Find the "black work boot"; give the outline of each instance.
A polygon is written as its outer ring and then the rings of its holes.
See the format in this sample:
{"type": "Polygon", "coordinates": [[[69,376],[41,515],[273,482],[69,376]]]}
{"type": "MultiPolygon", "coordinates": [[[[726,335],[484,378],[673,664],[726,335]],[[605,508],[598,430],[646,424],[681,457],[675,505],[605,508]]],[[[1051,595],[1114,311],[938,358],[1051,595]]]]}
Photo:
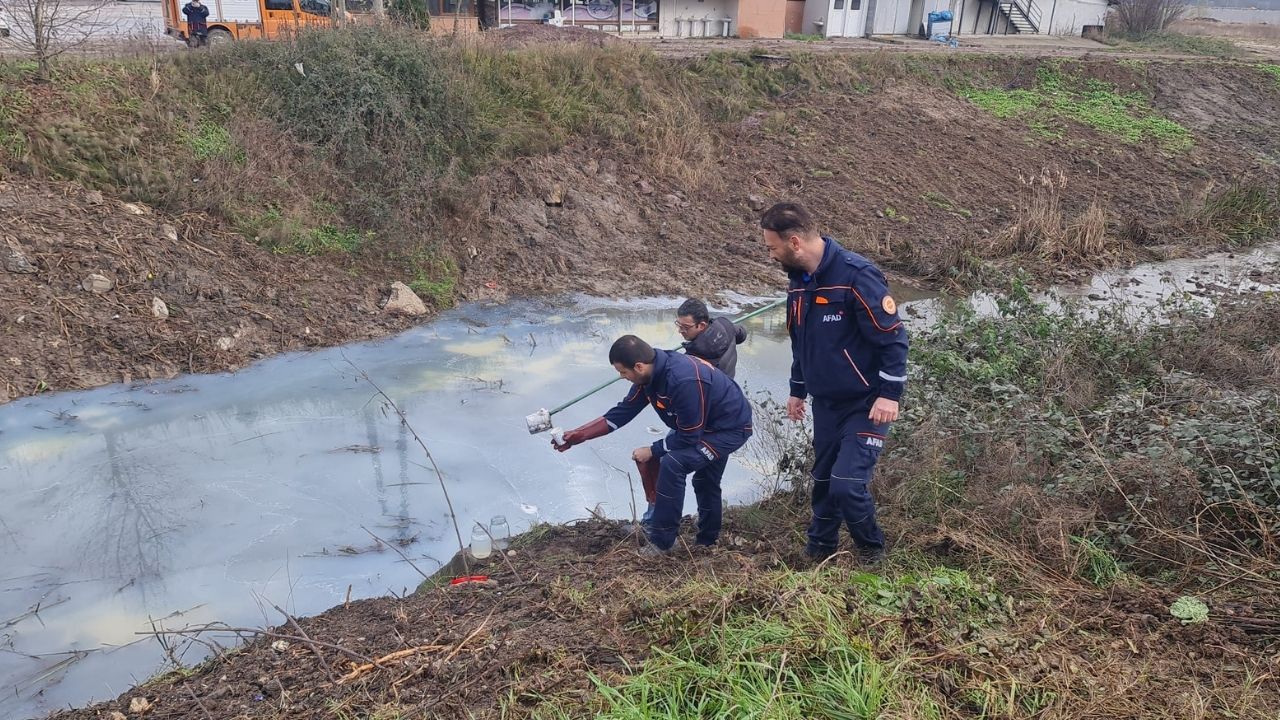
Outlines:
{"type": "Polygon", "coordinates": [[[664,550],[651,543],[648,543],[637,551],[640,558],[647,560],[657,560],[671,556],[674,547],[664,550]]]}
{"type": "Polygon", "coordinates": [[[877,547],[873,548],[859,548],[857,553],[860,564],[867,567],[877,567],[883,560],[885,555],[885,551],[883,547],[877,547]]]}
{"type": "Polygon", "coordinates": [[[835,549],[807,545],[805,553],[807,558],[817,564],[823,562],[835,553],[835,549]]]}

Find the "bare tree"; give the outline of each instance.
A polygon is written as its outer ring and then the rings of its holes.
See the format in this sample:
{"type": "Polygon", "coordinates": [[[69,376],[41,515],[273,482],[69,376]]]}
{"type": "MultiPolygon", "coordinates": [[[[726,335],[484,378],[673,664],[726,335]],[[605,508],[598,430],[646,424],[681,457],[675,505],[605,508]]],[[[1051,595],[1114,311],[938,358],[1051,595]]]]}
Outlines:
{"type": "Polygon", "coordinates": [[[84,46],[107,26],[100,15],[109,0],[4,0],[0,14],[8,23],[12,44],[36,60],[41,78],[48,78],[51,60],[67,52],[84,46]]]}
{"type": "Polygon", "coordinates": [[[1119,32],[1140,37],[1164,30],[1183,16],[1188,6],[1187,0],[1120,0],[1114,10],[1119,32]]]}

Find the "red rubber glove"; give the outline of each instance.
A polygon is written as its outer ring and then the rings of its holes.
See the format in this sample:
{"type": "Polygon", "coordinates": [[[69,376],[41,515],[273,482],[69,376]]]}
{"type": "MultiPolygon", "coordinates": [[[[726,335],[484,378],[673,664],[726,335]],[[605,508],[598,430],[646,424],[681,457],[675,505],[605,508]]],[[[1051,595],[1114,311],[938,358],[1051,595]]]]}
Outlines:
{"type": "Polygon", "coordinates": [[[599,417],[579,427],[564,433],[563,438],[563,444],[557,445],[552,439],[552,445],[558,452],[563,452],[574,446],[609,433],[612,429],[603,417],[599,417]]]}

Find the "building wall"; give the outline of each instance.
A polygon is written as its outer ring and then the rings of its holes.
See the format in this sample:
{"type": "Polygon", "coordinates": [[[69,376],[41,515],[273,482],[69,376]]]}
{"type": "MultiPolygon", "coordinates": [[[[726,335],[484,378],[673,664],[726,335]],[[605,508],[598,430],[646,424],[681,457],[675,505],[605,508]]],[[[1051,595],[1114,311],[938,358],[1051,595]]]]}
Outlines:
{"type": "Polygon", "coordinates": [[[750,37],[781,38],[785,31],[788,0],[738,0],[736,19],[732,32],[740,37],[746,38],[750,37]]]}
{"type": "Polygon", "coordinates": [[[786,7],[785,32],[803,33],[804,16],[805,0],[786,0],[786,7]]]}
{"type": "Polygon", "coordinates": [[[825,26],[821,32],[814,23],[815,20],[825,20],[829,12],[831,4],[831,0],[806,0],[805,4],[803,24],[802,32],[806,34],[818,33],[825,36],[826,32],[825,26]]]}
{"type": "MultiPolygon", "coordinates": [[[[1107,9],[1106,0],[1034,0],[1041,13],[1040,34],[1080,36],[1084,25],[1102,25],[1107,9]]],[[[1003,13],[996,12],[996,22],[992,28],[991,17],[995,3],[981,0],[924,0],[920,17],[922,22],[929,12],[950,9],[955,17],[952,24],[952,32],[960,36],[989,33],[1004,34],[1009,20],[1003,13]]],[[[878,0],[873,34],[916,34],[919,28],[910,21],[912,0],[878,0]]],[[[1007,27],[1009,33],[1015,32],[1015,28],[1007,27]]]]}
{"type": "MultiPolygon", "coordinates": [[[[1055,0],[1048,0],[1043,10],[1047,26],[1052,19],[1052,27],[1041,27],[1041,32],[1056,35],[1080,36],[1085,25],[1103,25],[1108,6],[1104,0],[1055,0]]],[[[1037,0],[1038,4],[1045,0],[1037,0]]]]}
{"type": "MultiPolygon", "coordinates": [[[[660,5],[659,16],[660,21],[659,28],[660,34],[665,37],[687,36],[691,33],[695,36],[718,36],[722,30],[721,18],[728,17],[732,19],[730,31],[732,35],[738,31],[738,0],[663,0],[660,5]],[[691,31],[688,19],[706,20],[708,22],[693,22],[691,31]],[[677,18],[681,18],[686,21],[679,24],[679,29],[677,33],[677,18]]],[[[779,27],[782,22],[782,8],[778,7],[779,27]]]]}

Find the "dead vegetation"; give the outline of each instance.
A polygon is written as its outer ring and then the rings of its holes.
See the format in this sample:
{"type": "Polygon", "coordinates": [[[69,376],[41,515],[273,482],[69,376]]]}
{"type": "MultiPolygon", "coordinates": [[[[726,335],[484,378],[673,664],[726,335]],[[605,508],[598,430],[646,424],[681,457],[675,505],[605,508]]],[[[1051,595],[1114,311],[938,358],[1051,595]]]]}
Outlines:
{"type": "Polygon", "coordinates": [[[1037,175],[1018,178],[1024,189],[1021,201],[1016,206],[1016,215],[1012,223],[995,237],[988,257],[1005,258],[1022,254],[1032,254],[1049,263],[1061,263],[1076,267],[1093,267],[1105,263],[1107,252],[1117,249],[1114,242],[1108,242],[1106,213],[1097,199],[1092,200],[1085,210],[1072,220],[1067,217],[1062,206],[1062,197],[1068,181],[1061,169],[1044,169],[1037,175]]]}

